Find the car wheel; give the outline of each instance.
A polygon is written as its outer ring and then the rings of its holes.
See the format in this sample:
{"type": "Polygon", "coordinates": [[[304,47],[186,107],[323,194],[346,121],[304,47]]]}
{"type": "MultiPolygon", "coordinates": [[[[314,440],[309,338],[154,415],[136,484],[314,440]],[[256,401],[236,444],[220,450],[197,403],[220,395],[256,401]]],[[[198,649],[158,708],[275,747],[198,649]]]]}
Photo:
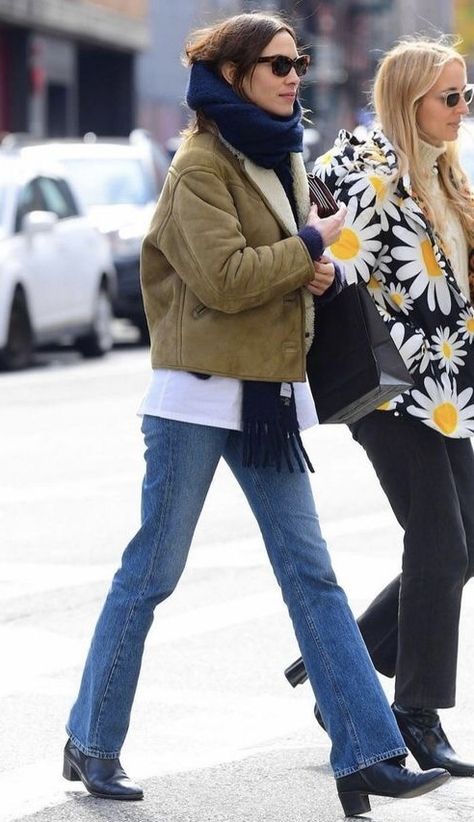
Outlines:
{"type": "Polygon", "coordinates": [[[33,334],[25,297],[21,291],[17,291],[14,297],[10,315],[7,341],[5,347],[0,350],[0,367],[7,370],[18,370],[26,367],[31,363],[33,351],[33,334]]]}
{"type": "Polygon", "coordinates": [[[76,346],[83,356],[88,358],[101,357],[111,350],[113,343],[112,325],[113,317],[113,312],[111,298],[106,288],[102,287],[98,294],[94,314],[93,324],[90,333],[81,337],[76,340],[76,346]]]}

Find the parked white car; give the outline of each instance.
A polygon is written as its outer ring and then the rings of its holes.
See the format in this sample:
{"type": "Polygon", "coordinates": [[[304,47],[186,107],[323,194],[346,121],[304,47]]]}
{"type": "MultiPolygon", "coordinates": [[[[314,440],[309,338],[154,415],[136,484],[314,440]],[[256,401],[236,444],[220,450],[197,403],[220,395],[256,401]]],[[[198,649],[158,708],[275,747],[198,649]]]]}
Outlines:
{"type": "Polygon", "coordinates": [[[169,159],[163,150],[144,136],[143,131],[132,132],[131,139],[110,139],[90,137],[82,141],[69,139],[55,140],[24,148],[25,155],[35,158],[46,158],[60,164],[63,173],[67,178],[83,204],[89,217],[110,243],[117,276],[117,291],[114,303],[114,312],[117,317],[128,319],[137,326],[144,341],[148,340],[148,335],[141,294],[139,269],[141,244],[150,222],[159,192],[169,164],[169,159]]]}
{"type": "Polygon", "coordinates": [[[25,157],[22,149],[10,151],[0,149],[0,369],[21,369],[30,363],[35,348],[46,343],[72,343],[87,357],[103,356],[112,346],[112,308],[116,287],[116,276],[109,245],[80,209],[69,185],[56,169],[45,165],[33,165],[25,157]]]}

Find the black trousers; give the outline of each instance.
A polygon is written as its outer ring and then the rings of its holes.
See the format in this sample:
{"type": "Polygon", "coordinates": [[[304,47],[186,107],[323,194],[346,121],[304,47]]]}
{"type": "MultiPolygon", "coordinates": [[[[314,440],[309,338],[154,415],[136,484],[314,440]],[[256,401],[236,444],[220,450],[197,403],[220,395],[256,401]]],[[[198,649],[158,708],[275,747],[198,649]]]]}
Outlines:
{"type": "Polygon", "coordinates": [[[396,416],[389,412],[374,412],[350,427],[354,438],[366,450],[396,517],[404,531],[404,545],[401,574],[380,593],[357,621],[376,670],[390,677],[395,676],[395,700],[404,706],[438,708],[452,707],[455,701],[459,617],[463,586],[474,572],[474,456],[470,439],[448,439],[409,416],[396,416]]]}

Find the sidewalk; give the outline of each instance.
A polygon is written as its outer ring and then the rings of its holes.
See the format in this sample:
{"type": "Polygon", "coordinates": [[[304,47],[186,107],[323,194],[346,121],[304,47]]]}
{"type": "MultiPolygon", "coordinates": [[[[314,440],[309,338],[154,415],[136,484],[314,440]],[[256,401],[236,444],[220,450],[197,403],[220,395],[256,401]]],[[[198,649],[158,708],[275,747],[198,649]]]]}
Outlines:
{"type": "MultiPolygon", "coordinates": [[[[67,782],[61,777],[65,719],[75,696],[91,632],[121,550],[137,521],[142,445],[134,415],[141,382],[147,380],[147,357],[129,351],[98,366],[78,365],[76,369],[22,374],[9,381],[2,466],[0,497],[1,701],[0,730],[0,822],[305,822],[341,822],[343,816],[328,763],[329,741],[312,716],[313,699],[307,684],[292,691],[283,677],[283,669],[298,655],[293,631],[252,517],[232,476],[223,467],[209,494],[184,576],[175,594],[162,605],[150,633],[131,723],[122,758],[126,770],[145,787],[145,801],[136,804],[92,799],[79,782],[67,782]],[[19,459],[28,443],[28,464],[19,459]]],[[[317,472],[312,478],[323,530],[329,544],[336,572],[356,614],[399,570],[401,536],[368,460],[343,426],[320,427],[304,436],[317,472]]],[[[374,822],[474,822],[474,779],[453,779],[439,790],[414,800],[371,799],[372,812],[359,818],[374,822]]],[[[443,726],[461,756],[474,758],[473,679],[474,639],[474,587],[466,586],[461,622],[457,707],[442,714],[443,726]]],[[[394,683],[382,680],[390,700],[394,683]]]]}
{"type": "MultiPolygon", "coordinates": [[[[280,750],[256,752],[244,760],[222,764],[216,767],[144,780],[145,801],[136,803],[114,802],[95,799],[72,787],[67,792],[70,801],[58,807],[48,808],[30,817],[21,817],[29,822],[105,822],[109,820],[119,822],[184,822],[331,822],[344,819],[325,754],[317,746],[306,744],[302,738],[299,746],[294,739],[288,747],[283,740],[280,750]]],[[[474,784],[472,780],[453,780],[431,794],[411,800],[396,800],[373,797],[371,801],[372,811],[359,818],[379,822],[471,822],[474,815],[474,784]]]]}

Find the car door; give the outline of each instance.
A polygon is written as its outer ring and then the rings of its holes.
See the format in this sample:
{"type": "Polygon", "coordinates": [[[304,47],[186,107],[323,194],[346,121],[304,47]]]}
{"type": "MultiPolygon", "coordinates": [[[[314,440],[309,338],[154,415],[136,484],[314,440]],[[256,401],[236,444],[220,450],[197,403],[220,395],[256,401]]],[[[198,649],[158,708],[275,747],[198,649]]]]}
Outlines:
{"type": "Polygon", "coordinates": [[[47,209],[55,213],[58,219],[56,231],[61,258],[60,273],[57,284],[58,290],[61,294],[62,322],[81,324],[90,320],[98,287],[97,237],[87,220],[79,214],[76,203],[68,184],[64,179],[42,176],[38,181],[47,209]]]}
{"type": "Polygon", "coordinates": [[[55,222],[43,220],[43,225],[35,228],[33,221],[27,229],[25,224],[32,215],[42,212],[44,216],[47,209],[37,177],[25,182],[19,190],[15,218],[15,232],[17,236],[17,246],[30,313],[35,331],[39,335],[55,325],[61,313],[61,296],[57,291],[60,274],[61,261],[55,222]]]}

